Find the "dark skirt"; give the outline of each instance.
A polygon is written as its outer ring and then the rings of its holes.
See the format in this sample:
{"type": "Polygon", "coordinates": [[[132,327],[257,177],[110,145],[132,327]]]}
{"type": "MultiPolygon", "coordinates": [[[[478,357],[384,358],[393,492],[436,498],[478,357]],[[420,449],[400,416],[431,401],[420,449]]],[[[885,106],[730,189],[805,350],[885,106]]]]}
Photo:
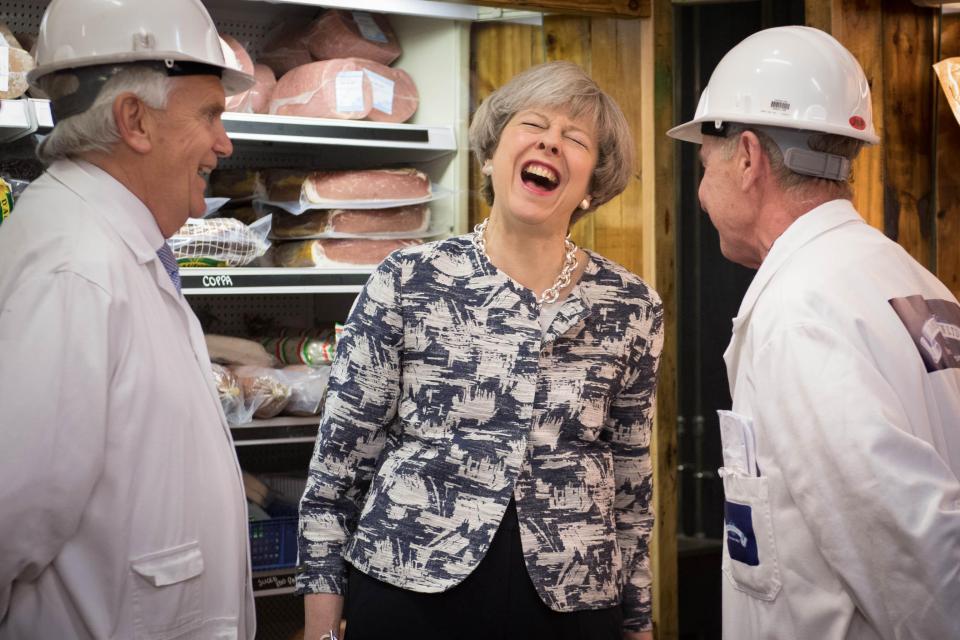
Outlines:
{"type": "Polygon", "coordinates": [[[550,610],[540,598],[528,574],[522,553],[516,508],[512,499],[487,554],[478,566],[462,583],[445,592],[433,594],[417,593],[378,581],[351,567],[344,613],[347,623],[346,640],[621,640],[623,613],[620,607],[560,613],[550,610]]]}

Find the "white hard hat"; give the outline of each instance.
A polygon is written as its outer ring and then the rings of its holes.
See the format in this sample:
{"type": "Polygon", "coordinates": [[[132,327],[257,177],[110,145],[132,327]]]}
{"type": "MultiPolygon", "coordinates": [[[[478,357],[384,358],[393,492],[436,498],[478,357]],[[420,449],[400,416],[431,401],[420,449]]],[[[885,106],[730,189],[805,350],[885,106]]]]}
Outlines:
{"type": "Polygon", "coordinates": [[[219,75],[227,96],[245,91],[255,83],[254,77],[226,64],[215,24],[200,0],[53,0],[44,13],[36,45],[36,68],[28,74],[28,81],[35,86],[38,79],[53,73],[73,71],[91,67],[117,66],[132,63],[155,63],[170,75],[193,75],[207,73],[219,75]]]}
{"type": "Polygon", "coordinates": [[[701,97],[693,120],[669,130],[668,135],[679,140],[700,143],[704,125],[721,130],[724,123],[783,128],[847,136],[872,144],[880,141],[874,130],[869,83],[861,67],[852,54],[828,33],[810,27],[788,26],[763,30],[746,38],[727,53],[716,67],[701,97]]]}

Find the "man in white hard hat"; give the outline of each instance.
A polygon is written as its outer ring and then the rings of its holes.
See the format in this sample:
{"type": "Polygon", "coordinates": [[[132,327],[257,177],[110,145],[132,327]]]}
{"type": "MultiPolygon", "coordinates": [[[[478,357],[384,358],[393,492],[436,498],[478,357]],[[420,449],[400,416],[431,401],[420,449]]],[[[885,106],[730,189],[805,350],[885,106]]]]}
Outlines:
{"type": "Polygon", "coordinates": [[[755,33],[733,48],[718,65],[702,95],[695,119],[668,132],[677,139],[699,143],[704,172],[699,191],[701,203],[719,232],[722,252],[730,260],[758,270],[733,323],[733,336],[725,357],[733,400],[732,411],[719,415],[724,458],[725,532],[723,560],[723,637],[735,640],[792,638],[799,640],[960,638],[960,308],[949,290],[900,247],[866,224],[850,202],[850,164],[862,145],[879,142],[873,130],[869,85],[856,59],[828,34],[806,27],[782,27],[755,33]]]}
{"type": "Polygon", "coordinates": [[[190,216],[203,215],[205,178],[232,149],[220,120],[226,95],[249,87],[254,79],[225,66],[215,25],[199,0],[52,0],[43,19],[37,47],[37,67],[29,79],[51,96],[56,125],[37,152],[50,168],[26,190],[0,232],[0,618],[1,638],[253,638],[255,629],[244,495],[239,467],[212,378],[201,328],[180,291],[176,263],[165,242],[190,216]]]}

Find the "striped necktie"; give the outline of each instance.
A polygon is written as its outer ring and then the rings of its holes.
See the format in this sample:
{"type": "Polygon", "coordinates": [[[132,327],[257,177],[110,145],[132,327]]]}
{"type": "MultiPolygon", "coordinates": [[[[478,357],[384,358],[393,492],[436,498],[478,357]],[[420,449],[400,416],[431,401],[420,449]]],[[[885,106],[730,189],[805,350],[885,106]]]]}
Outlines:
{"type": "Polygon", "coordinates": [[[157,254],[172,282],[179,293],[181,290],[181,283],[178,264],[174,255],[168,244],[165,241],[157,252],[157,254]]]}

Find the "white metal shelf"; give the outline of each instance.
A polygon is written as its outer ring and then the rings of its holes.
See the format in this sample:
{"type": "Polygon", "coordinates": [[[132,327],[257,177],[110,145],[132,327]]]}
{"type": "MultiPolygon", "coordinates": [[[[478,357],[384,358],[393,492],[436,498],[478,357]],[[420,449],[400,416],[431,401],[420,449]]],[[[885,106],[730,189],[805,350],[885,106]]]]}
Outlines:
{"type": "Polygon", "coordinates": [[[48,100],[21,99],[16,100],[0,100],[0,142],[9,142],[38,131],[46,131],[52,128],[53,123],[48,100]]]}
{"type": "MultiPolygon", "coordinates": [[[[381,0],[269,0],[275,4],[286,5],[309,6],[320,8],[335,8],[420,17],[472,21],[479,19],[481,15],[481,9],[475,6],[452,2],[429,0],[392,0],[388,3],[381,0]]],[[[225,4],[231,4],[231,0],[208,0],[204,3],[213,10],[225,4]]]]}
{"type": "Polygon", "coordinates": [[[224,128],[236,147],[242,146],[246,149],[237,149],[241,154],[248,150],[253,153],[268,149],[274,151],[280,149],[287,151],[299,149],[301,153],[317,153],[316,147],[323,146],[323,155],[338,159],[338,163],[359,166],[419,162],[426,162],[456,153],[457,149],[456,135],[453,125],[394,124],[378,122],[235,113],[230,112],[223,115],[224,128]]]}
{"type": "Polygon", "coordinates": [[[190,296],[200,295],[247,294],[334,293],[359,293],[372,272],[372,268],[347,269],[238,267],[234,268],[180,268],[183,294],[190,296]]]}
{"type": "Polygon", "coordinates": [[[242,425],[231,425],[231,429],[235,447],[301,444],[315,444],[320,419],[319,415],[305,417],[283,416],[265,420],[255,420],[242,425]]]}
{"type": "MultiPolygon", "coordinates": [[[[394,156],[407,162],[424,162],[455,153],[457,148],[454,126],[443,125],[393,124],[389,123],[235,113],[223,114],[223,121],[229,137],[236,143],[244,144],[278,146],[325,146],[324,152],[341,150],[348,153],[352,150],[362,153],[377,152],[378,162],[388,163],[394,156]]],[[[0,141],[15,139],[31,133],[48,131],[54,126],[49,101],[32,99],[0,100],[0,141]]]]}
{"type": "Polygon", "coordinates": [[[239,425],[231,425],[231,429],[241,429],[270,427],[305,426],[314,426],[318,424],[321,416],[280,416],[272,419],[255,420],[239,425]]]}

